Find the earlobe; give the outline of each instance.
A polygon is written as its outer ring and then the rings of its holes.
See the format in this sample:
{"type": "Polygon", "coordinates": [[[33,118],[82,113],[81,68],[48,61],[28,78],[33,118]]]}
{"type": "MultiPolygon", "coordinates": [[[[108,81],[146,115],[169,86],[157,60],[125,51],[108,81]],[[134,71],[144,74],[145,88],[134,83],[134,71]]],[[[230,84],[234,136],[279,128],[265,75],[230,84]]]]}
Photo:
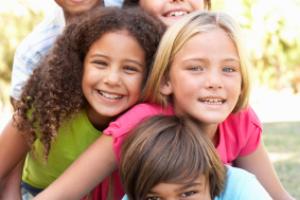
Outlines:
{"type": "Polygon", "coordinates": [[[168,95],[172,94],[172,86],[170,82],[171,81],[165,81],[161,84],[160,91],[163,95],[168,95]]]}

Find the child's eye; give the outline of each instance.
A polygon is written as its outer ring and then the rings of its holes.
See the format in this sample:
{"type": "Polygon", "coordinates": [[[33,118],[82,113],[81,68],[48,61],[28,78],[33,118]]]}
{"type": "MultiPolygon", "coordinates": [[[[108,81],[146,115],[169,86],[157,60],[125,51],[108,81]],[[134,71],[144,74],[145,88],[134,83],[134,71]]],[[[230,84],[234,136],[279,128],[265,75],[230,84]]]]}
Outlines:
{"type": "Polygon", "coordinates": [[[204,67],[199,65],[200,66],[195,65],[197,66],[192,66],[187,68],[188,70],[195,71],[203,71],[204,69],[204,67]]]}
{"type": "Polygon", "coordinates": [[[148,196],[148,198],[147,196],[145,200],[161,200],[160,197],[152,196],[148,196]]]}
{"type": "Polygon", "coordinates": [[[101,66],[107,66],[108,64],[106,61],[96,60],[92,61],[91,63],[95,64],[95,65],[100,67],[101,66]]]}
{"type": "Polygon", "coordinates": [[[225,67],[223,67],[222,71],[225,72],[233,72],[237,71],[235,67],[227,66],[225,67]]]}
{"type": "Polygon", "coordinates": [[[182,192],[181,197],[185,197],[183,198],[188,197],[189,197],[197,193],[196,191],[188,191],[183,193],[182,192]]]}
{"type": "Polygon", "coordinates": [[[124,69],[126,72],[131,74],[132,73],[138,72],[141,70],[137,67],[133,66],[124,66],[124,69]]]}

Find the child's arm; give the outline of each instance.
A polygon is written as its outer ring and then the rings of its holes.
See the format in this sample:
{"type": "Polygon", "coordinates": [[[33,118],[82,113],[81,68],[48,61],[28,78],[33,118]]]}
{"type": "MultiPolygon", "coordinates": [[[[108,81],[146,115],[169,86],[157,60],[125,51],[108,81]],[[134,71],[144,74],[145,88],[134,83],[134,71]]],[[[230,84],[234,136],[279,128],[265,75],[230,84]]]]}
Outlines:
{"type": "Polygon", "coordinates": [[[279,179],[268,156],[267,152],[262,143],[260,143],[255,151],[249,155],[241,157],[238,158],[235,162],[236,166],[245,169],[250,172],[254,174],[264,187],[269,193],[273,199],[287,200],[291,200],[293,199],[283,187],[281,184],[279,179]]]}
{"type": "Polygon", "coordinates": [[[22,160],[9,175],[6,179],[6,180],[4,184],[0,186],[0,200],[6,200],[11,199],[16,200],[20,200],[22,199],[21,194],[21,187],[20,189],[21,184],[21,180],[23,165],[24,162],[22,160]]]}
{"type": "Polygon", "coordinates": [[[1,182],[2,184],[5,179],[12,171],[17,165],[18,163],[24,159],[27,153],[30,149],[29,146],[21,132],[13,125],[13,119],[10,120],[0,135],[0,184],[1,182]]]}
{"type": "Polygon", "coordinates": [[[79,199],[89,192],[91,190],[106,177],[112,173],[116,169],[117,163],[113,149],[113,138],[110,136],[103,135],[95,141],[65,172],[56,180],[48,187],[34,199],[52,200],[79,199]]]}

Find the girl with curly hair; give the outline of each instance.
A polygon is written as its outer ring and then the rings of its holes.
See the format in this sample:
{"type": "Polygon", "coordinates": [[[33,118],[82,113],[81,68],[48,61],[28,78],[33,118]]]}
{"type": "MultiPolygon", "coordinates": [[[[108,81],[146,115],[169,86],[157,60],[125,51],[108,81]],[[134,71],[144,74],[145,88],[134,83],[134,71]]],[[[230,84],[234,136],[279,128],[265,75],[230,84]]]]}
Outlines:
{"type": "MultiPolygon", "coordinates": [[[[39,65],[30,78],[22,93],[21,98],[13,117],[7,125],[0,136],[0,182],[4,181],[5,176],[26,156],[22,178],[22,187],[34,195],[40,192],[58,177],[80,154],[84,150],[101,135],[101,131],[114,119],[139,101],[143,86],[147,78],[155,52],[164,29],[164,25],[155,18],[138,9],[101,8],[90,13],[67,26],[63,33],[56,42],[52,50],[39,65]]],[[[116,186],[115,198],[122,196],[122,191],[116,186]]],[[[108,182],[103,188],[103,198],[106,199],[108,182]]],[[[107,157],[104,152],[100,157],[107,157]]],[[[76,188],[73,184],[68,187],[76,188]]]]}

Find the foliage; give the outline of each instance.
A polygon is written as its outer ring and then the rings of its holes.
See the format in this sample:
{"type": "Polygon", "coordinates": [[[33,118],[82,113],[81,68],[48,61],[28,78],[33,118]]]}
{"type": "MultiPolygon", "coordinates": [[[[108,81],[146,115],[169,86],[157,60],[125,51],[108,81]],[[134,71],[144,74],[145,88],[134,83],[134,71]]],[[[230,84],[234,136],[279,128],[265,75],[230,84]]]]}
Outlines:
{"type": "Polygon", "coordinates": [[[13,13],[4,12],[0,13],[0,27],[2,27],[0,34],[0,92],[1,90],[0,97],[0,102],[7,102],[8,90],[8,86],[10,82],[11,72],[13,62],[13,58],[15,50],[17,46],[21,41],[33,28],[42,18],[42,12],[34,12],[33,10],[27,9],[27,12],[22,15],[12,14],[13,13]]]}
{"type": "Polygon", "coordinates": [[[224,0],[223,7],[218,5],[216,7],[236,17],[245,31],[247,47],[249,48],[250,60],[253,66],[256,70],[255,78],[258,79],[259,83],[275,89],[292,88],[296,92],[300,92],[300,24],[298,20],[300,17],[300,0],[288,0],[284,1],[280,0],[272,0],[272,2],[265,0],[231,0],[226,3],[224,0]]]}

